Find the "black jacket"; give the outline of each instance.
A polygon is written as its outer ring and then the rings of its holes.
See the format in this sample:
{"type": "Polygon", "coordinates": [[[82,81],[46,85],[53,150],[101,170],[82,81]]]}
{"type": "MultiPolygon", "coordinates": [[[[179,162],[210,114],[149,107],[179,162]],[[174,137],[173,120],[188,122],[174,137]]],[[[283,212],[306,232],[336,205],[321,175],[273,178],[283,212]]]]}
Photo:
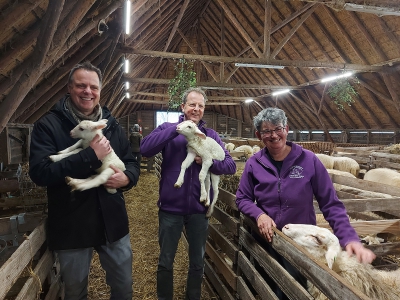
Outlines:
{"type": "MultiPolygon", "coordinates": [[[[33,182],[40,186],[47,186],[48,200],[48,225],[47,229],[48,245],[51,250],[57,250],[83,248],[104,245],[106,241],[113,242],[128,234],[128,219],[123,195],[121,190],[114,194],[109,194],[103,186],[80,192],[80,191],[71,192],[69,187],[65,182],[65,176],[76,178],[86,178],[95,174],[95,170],[101,166],[101,162],[97,157],[93,149],[89,147],[58,162],[51,162],[48,156],[66,148],[78,141],[70,137],[70,131],[78,124],[67,111],[64,103],[67,96],[57,103],[48,113],[35,123],[32,133],[30,151],[30,169],[29,174],[33,182]]],[[[132,155],[129,142],[124,131],[112,116],[107,108],[103,108],[103,118],[108,119],[107,127],[102,131],[109,140],[114,151],[125,164],[126,168],[124,172],[130,179],[129,185],[124,187],[124,191],[136,185],[139,175],[139,165],[132,155]]]]}

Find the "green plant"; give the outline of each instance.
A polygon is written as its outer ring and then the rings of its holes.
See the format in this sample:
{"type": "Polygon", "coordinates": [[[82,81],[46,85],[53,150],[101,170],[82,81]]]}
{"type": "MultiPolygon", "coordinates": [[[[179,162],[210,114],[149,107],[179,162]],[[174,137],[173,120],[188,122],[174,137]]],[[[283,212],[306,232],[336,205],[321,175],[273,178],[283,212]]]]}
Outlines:
{"type": "MultiPolygon", "coordinates": [[[[351,106],[351,104],[355,102],[355,101],[353,97],[358,95],[358,93],[350,83],[348,78],[343,78],[339,79],[333,83],[331,85],[328,89],[328,93],[339,110],[343,111],[345,109],[345,105],[350,106],[351,106]]],[[[354,79],[350,79],[355,83],[358,83],[358,81],[354,79]]]]}
{"type": "Polygon", "coordinates": [[[183,58],[177,62],[174,68],[177,74],[174,78],[170,80],[168,88],[168,93],[170,98],[168,105],[169,109],[173,109],[174,110],[178,109],[182,102],[182,95],[184,91],[191,87],[196,87],[196,74],[193,70],[193,63],[190,62],[183,58]]]}

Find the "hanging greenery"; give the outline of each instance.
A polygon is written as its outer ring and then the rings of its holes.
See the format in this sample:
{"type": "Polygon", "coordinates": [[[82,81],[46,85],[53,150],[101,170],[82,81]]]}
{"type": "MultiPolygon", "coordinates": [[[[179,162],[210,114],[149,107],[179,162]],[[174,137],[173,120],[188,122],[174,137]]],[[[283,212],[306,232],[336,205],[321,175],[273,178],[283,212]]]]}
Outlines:
{"type": "Polygon", "coordinates": [[[196,74],[193,70],[193,63],[190,62],[183,58],[177,62],[174,68],[177,74],[174,78],[170,80],[168,88],[168,93],[170,98],[168,105],[169,109],[175,110],[179,108],[182,102],[182,95],[184,91],[191,87],[196,87],[196,74]]]}
{"type": "Polygon", "coordinates": [[[351,106],[351,104],[355,102],[354,98],[353,97],[358,95],[358,93],[350,83],[349,80],[352,80],[353,84],[358,84],[358,81],[356,79],[342,78],[340,79],[339,79],[333,83],[331,85],[328,89],[328,93],[339,110],[343,111],[345,109],[345,105],[350,106],[351,106]]]}

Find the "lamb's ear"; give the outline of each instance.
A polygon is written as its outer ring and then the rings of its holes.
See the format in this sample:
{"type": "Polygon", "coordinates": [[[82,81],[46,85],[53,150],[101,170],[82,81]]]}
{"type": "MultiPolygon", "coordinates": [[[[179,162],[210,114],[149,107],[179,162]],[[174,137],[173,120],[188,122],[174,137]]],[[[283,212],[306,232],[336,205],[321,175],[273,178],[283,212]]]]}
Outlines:
{"type": "Polygon", "coordinates": [[[199,137],[203,139],[206,139],[206,135],[197,128],[196,129],[195,134],[199,137]]]}
{"type": "Polygon", "coordinates": [[[99,123],[101,124],[97,124],[95,127],[96,130],[105,128],[106,127],[106,123],[99,123]]]}
{"type": "Polygon", "coordinates": [[[102,123],[107,124],[108,120],[106,119],[102,119],[98,121],[98,122],[102,123]]]}

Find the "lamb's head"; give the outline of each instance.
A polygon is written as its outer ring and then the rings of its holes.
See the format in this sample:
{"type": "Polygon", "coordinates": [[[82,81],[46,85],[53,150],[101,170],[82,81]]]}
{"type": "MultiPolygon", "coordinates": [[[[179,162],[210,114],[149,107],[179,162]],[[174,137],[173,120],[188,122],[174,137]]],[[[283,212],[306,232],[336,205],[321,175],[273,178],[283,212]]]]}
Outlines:
{"type": "Polygon", "coordinates": [[[191,138],[197,136],[203,139],[206,139],[206,135],[198,129],[197,124],[190,120],[186,120],[178,124],[176,130],[178,133],[184,135],[185,137],[190,139],[191,138]]]}
{"type": "Polygon", "coordinates": [[[71,130],[70,134],[72,138],[78,138],[88,140],[92,140],[96,134],[101,134],[101,130],[106,127],[108,119],[102,119],[96,122],[87,120],[85,120],[80,122],[75,128],[71,130]]]}
{"type": "Polygon", "coordinates": [[[300,224],[288,224],[283,227],[282,232],[286,235],[294,240],[298,244],[303,247],[314,257],[320,260],[326,259],[328,267],[332,269],[333,264],[336,258],[342,252],[341,247],[338,240],[336,236],[327,229],[312,225],[300,224]]]}

